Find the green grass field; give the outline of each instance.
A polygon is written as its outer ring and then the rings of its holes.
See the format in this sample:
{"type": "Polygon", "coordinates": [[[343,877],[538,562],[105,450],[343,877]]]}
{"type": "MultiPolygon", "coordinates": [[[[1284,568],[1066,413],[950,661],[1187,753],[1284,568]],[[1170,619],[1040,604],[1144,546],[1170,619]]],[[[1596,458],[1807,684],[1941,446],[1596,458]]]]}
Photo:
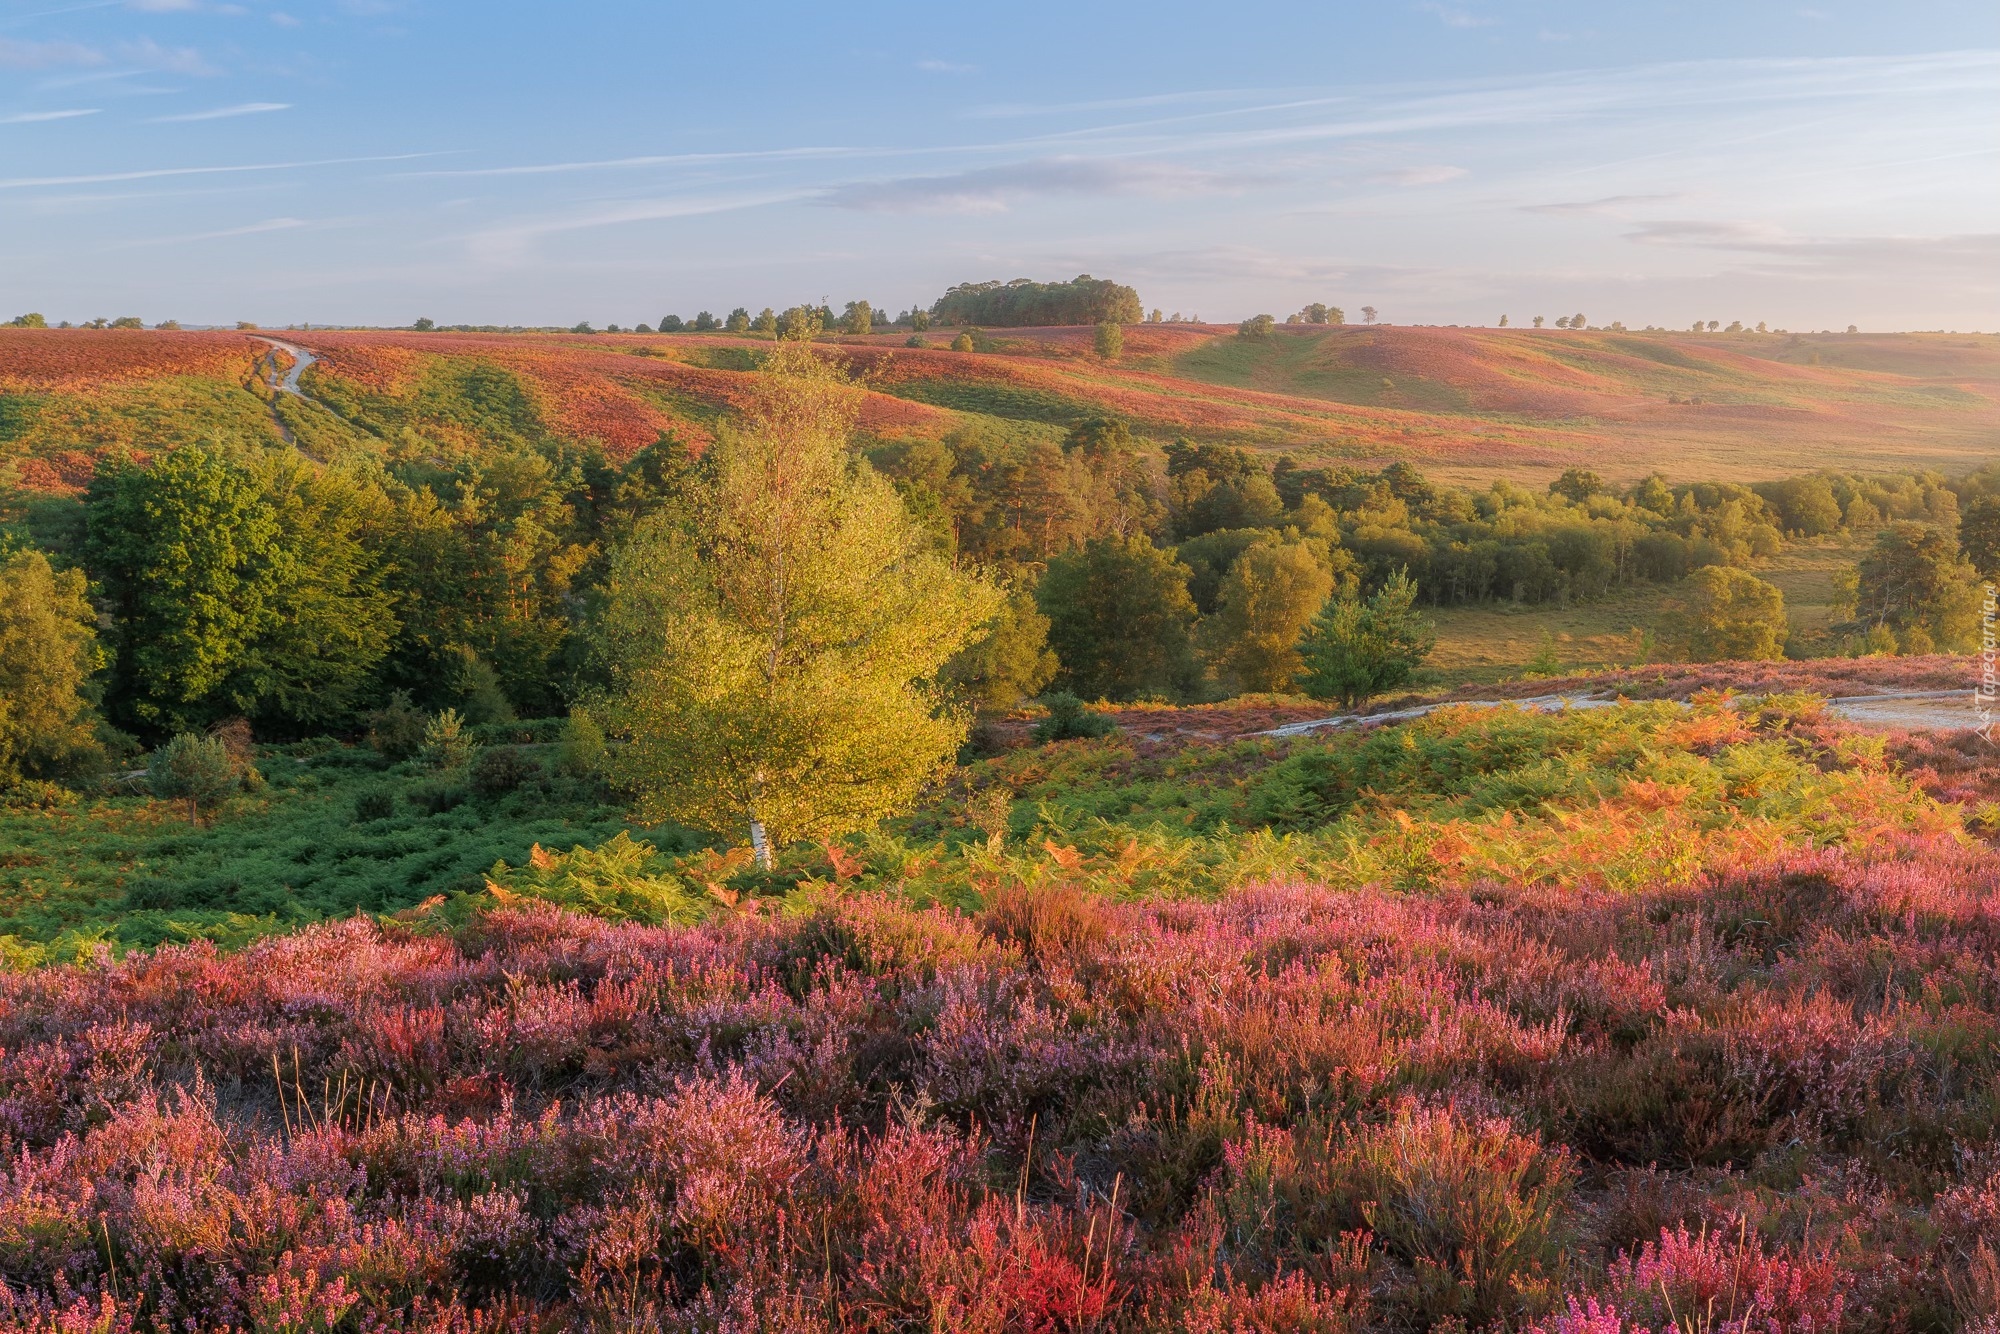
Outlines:
{"type": "MultiPolygon", "coordinates": [[[[1427,666],[1444,685],[1503,680],[1532,669],[1568,671],[1671,660],[1667,608],[1675,593],[1669,585],[1619,591],[1599,600],[1569,604],[1515,605],[1440,608],[1431,613],[1438,632],[1438,646],[1427,666]]],[[[1853,565],[1866,546],[1860,541],[1824,539],[1789,544],[1781,556],[1755,564],[1751,572],[1781,589],[1793,631],[1808,637],[1828,630],[1836,576],[1853,565]]]]}
{"type": "MultiPolygon", "coordinates": [[[[67,806],[0,810],[0,953],[66,956],[99,940],[134,947],[197,937],[237,942],[313,919],[406,908],[431,896],[479,889],[495,861],[524,862],[532,847],[599,843],[632,826],[593,788],[556,778],[536,780],[513,792],[483,795],[425,772],[413,763],[391,764],[365,747],[334,746],[307,753],[266,750],[257,760],[263,786],[232,798],[194,828],[181,807],[136,794],[92,798],[67,806]]],[[[686,839],[679,831],[649,831],[648,837],[675,847],[686,839]]]]}

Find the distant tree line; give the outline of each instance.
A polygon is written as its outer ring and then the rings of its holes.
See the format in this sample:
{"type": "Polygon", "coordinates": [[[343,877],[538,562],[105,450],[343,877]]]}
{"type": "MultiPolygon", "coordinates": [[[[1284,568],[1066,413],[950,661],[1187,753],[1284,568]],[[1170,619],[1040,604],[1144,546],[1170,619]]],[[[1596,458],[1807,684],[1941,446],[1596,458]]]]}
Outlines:
{"type": "Polygon", "coordinates": [[[1067,282],[1042,283],[1027,279],[960,284],[952,287],[929,309],[932,320],[942,325],[1008,327],[1140,323],[1145,315],[1135,289],[1085,274],[1067,282]]]}

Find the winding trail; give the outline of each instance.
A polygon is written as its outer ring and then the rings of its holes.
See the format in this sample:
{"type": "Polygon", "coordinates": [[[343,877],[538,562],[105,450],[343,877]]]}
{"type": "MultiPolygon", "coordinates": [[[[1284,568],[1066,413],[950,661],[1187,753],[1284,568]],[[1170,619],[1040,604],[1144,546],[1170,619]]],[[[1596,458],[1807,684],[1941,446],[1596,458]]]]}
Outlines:
{"type": "Polygon", "coordinates": [[[281,351],[293,357],[293,364],[281,377],[273,364],[270,381],[273,389],[293,395],[307,401],[311,401],[300,388],[300,375],[317,361],[317,357],[302,347],[262,335],[252,335],[277,351],[281,351]]]}
{"type": "MultiPolygon", "coordinates": [[[[317,357],[302,347],[260,334],[250,336],[268,345],[271,350],[262,360],[270,363],[266,378],[273,391],[289,394],[305,403],[315,402],[300,388],[300,378],[304,371],[317,361],[317,357]],[[277,355],[280,351],[292,357],[292,365],[281,374],[277,364],[277,355]]],[[[277,410],[275,399],[270,408],[273,424],[287,445],[298,448],[295,437],[277,410]]]]}
{"type": "MultiPolygon", "coordinates": [[[[1979,710],[1979,701],[1971,689],[1947,691],[1913,691],[1832,697],[1827,700],[1828,711],[1864,727],[1951,730],[1977,730],[1987,725],[1979,710]]],[[[1412,720],[1449,707],[1491,708],[1509,705],[1546,711],[1611,707],[1620,702],[1616,697],[1597,693],[1557,694],[1502,700],[1454,700],[1374,713],[1351,713],[1292,723],[1252,735],[1291,737],[1313,732],[1412,720]]]]}

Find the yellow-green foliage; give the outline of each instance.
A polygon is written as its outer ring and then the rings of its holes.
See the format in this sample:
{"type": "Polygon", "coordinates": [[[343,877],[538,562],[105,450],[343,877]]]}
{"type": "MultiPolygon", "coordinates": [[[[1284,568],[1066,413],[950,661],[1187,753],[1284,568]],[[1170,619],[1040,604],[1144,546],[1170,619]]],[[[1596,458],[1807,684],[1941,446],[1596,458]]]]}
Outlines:
{"type": "Polygon", "coordinates": [[[806,880],[889,888],[918,903],[976,904],[1008,886],[1068,885],[1118,897],[1214,896],[1248,884],[1301,881],[1349,888],[1384,883],[1411,889],[1475,883],[1630,886],[1691,881],[1706,871],[1753,862],[1787,847],[1872,844],[1901,833],[1961,831],[1958,808],[1936,803],[1886,766],[1879,743],[1827,729],[1817,697],[1793,696],[1734,702],[1712,695],[1687,706],[1662,701],[1550,714],[1512,708],[1442,710],[1416,722],[1322,740],[1248,740],[1149,755],[1127,736],[1018,750],[972,766],[961,783],[897,825],[828,850],[796,846],[769,875],[706,852],[675,858],[653,854],[643,842],[551,858],[539,869],[495,872],[501,889],[613,916],[669,921],[679,905],[725,896],[781,893],[806,880]]]}
{"type": "Polygon", "coordinates": [[[651,844],[633,841],[627,832],[622,831],[598,847],[577,846],[564,853],[551,853],[533,846],[527,864],[516,869],[497,862],[487,881],[487,891],[499,899],[532,898],[569,910],[614,920],[656,924],[689,922],[702,919],[719,904],[704,885],[696,883],[681,864],[694,865],[695,859],[673,859],[658,852],[651,844]]]}

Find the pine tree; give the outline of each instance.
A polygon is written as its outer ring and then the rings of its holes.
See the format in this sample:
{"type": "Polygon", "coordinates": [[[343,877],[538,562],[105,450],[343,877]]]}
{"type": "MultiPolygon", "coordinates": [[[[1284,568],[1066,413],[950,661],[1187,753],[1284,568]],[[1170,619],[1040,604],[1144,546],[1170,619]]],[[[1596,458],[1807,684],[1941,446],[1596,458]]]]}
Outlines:
{"type": "Polygon", "coordinates": [[[1328,603],[1308,628],[1298,647],[1304,664],[1297,684],[1314,699],[1335,700],[1350,708],[1383,691],[1407,683],[1435,645],[1435,632],[1412,611],[1417,586],[1400,570],[1367,600],[1341,598],[1328,603]]]}

